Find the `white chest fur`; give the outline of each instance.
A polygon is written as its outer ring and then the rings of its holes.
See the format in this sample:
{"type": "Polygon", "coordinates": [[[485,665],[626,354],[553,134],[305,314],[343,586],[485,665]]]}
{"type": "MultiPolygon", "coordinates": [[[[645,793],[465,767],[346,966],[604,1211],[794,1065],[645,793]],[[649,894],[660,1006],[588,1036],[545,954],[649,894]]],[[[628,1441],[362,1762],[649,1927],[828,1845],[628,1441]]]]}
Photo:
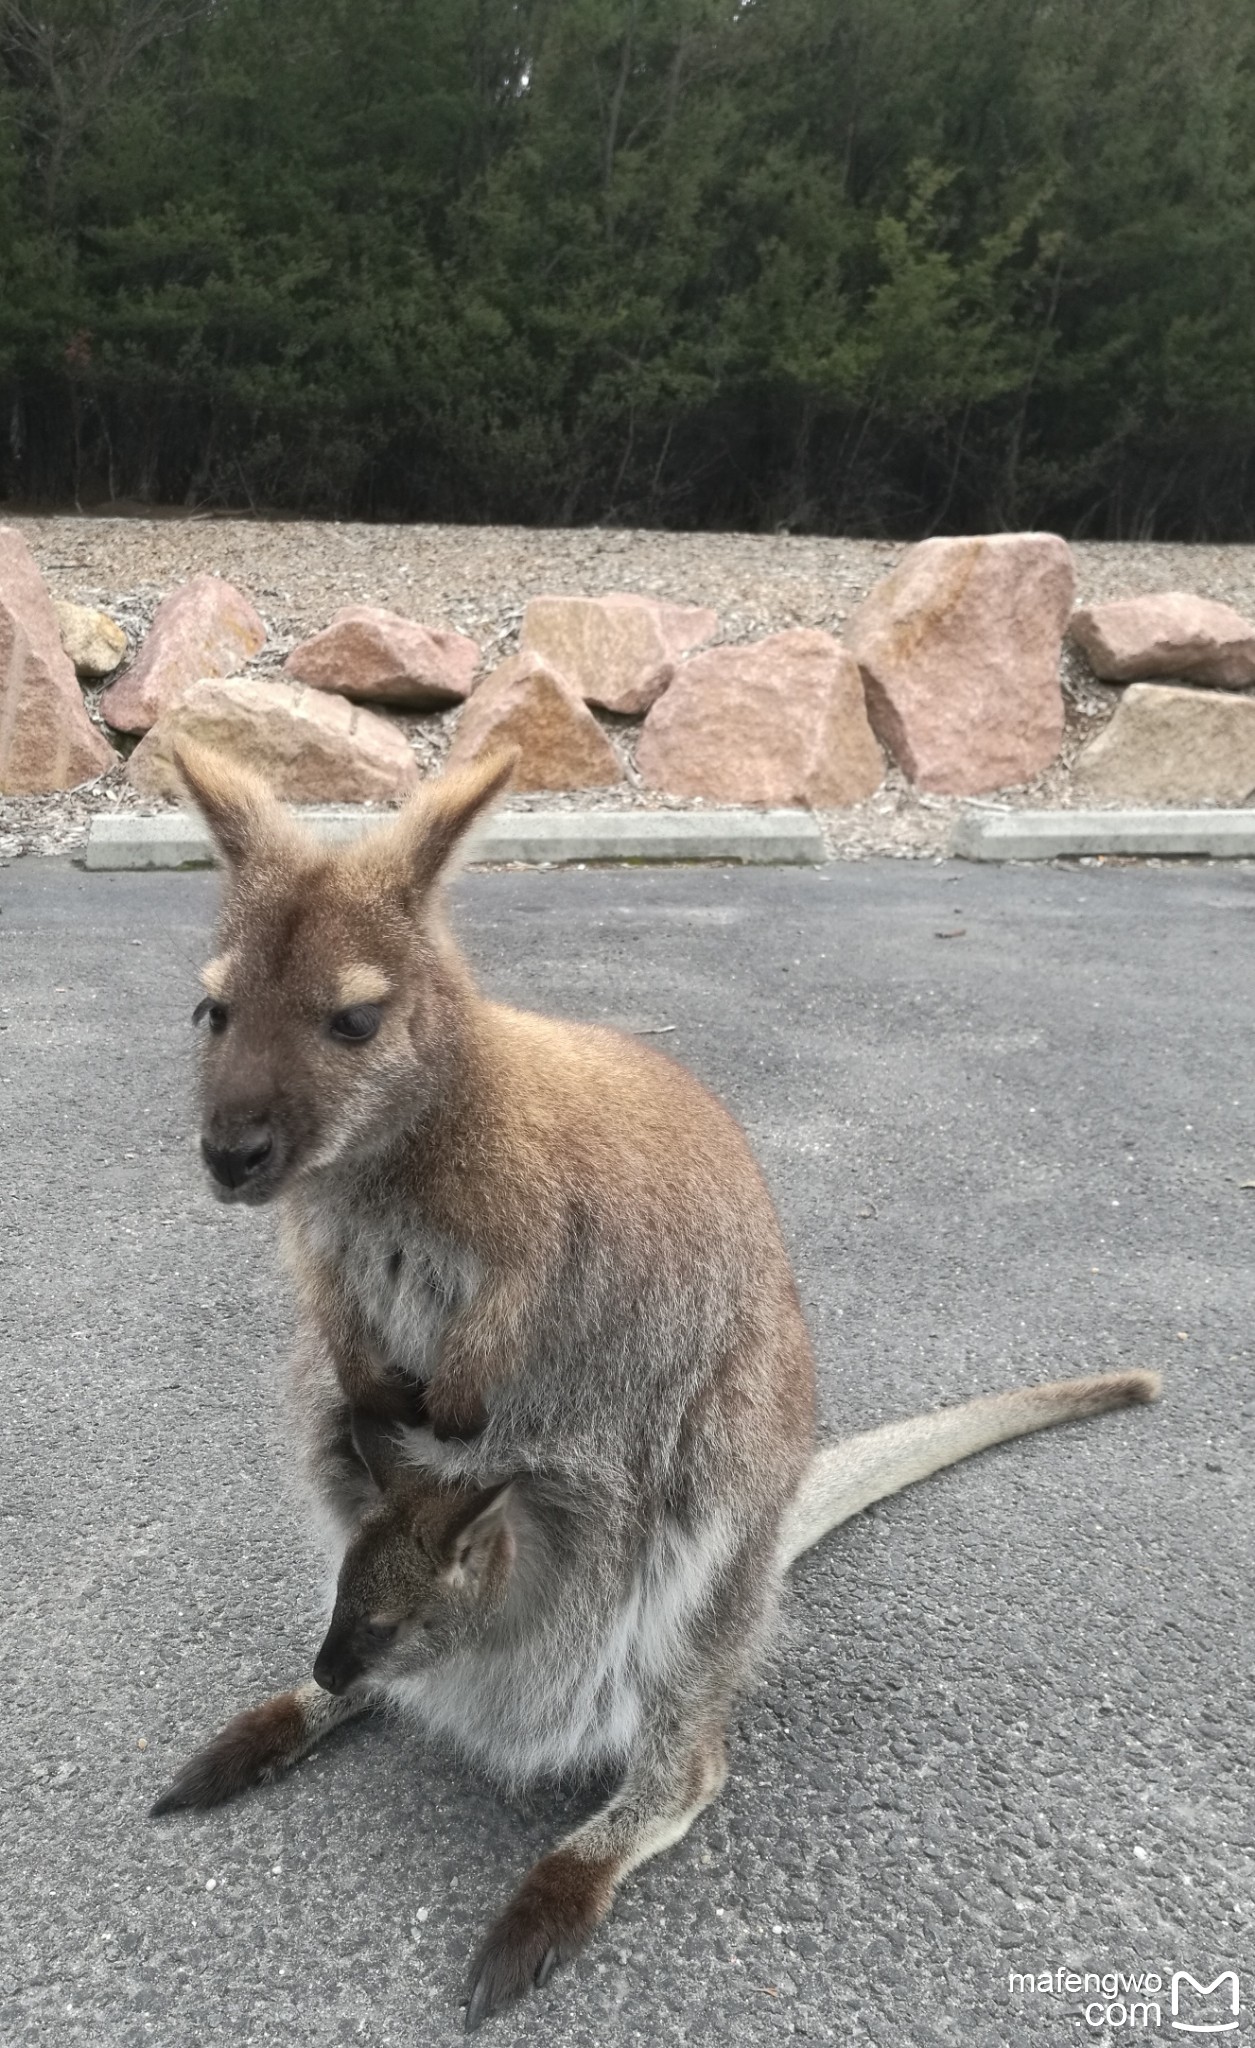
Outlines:
{"type": "Polygon", "coordinates": [[[360,1190],[310,1207],[305,1220],[314,1255],[334,1269],[341,1286],[359,1312],[381,1361],[410,1378],[425,1379],[433,1367],[445,1321],[471,1298],[478,1280],[477,1262],[470,1253],[435,1236],[394,1203],[360,1190]]]}

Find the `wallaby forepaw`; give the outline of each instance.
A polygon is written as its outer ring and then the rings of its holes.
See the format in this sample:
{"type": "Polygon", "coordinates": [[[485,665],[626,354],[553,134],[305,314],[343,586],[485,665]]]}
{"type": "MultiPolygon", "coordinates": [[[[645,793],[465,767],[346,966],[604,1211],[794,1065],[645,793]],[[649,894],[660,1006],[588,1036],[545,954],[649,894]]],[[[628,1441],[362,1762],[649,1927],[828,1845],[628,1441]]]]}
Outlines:
{"type": "Polygon", "coordinates": [[[286,1692],[238,1715],[207,1745],[193,1756],[171,1785],[149,1808],[151,1818],[179,1809],[209,1807],[223,1802],[271,1775],[299,1756],[307,1738],[306,1719],[296,1694],[286,1692]]]}
{"type": "Polygon", "coordinates": [[[473,1963],[465,2024],[466,2032],[474,2032],[489,2018],[532,1988],[546,1985],[557,1966],[570,1960],[585,1944],[607,1910],[613,1890],[614,1863],[589,1861],[560,1849],[540,1861],[486,1937],[473,1963]]]}

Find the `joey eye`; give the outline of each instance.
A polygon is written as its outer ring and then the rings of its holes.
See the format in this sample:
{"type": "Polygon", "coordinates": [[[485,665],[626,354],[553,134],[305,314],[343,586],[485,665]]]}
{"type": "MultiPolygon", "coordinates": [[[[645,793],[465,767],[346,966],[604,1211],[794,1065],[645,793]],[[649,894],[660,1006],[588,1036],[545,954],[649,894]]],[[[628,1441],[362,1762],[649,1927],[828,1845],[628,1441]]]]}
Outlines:
{"type": "Polygon", "coordinates": [[[364,1003],[350,1006],[333,1014],[329,1020],[328,1029],[332,1037],[346,1043],[362,1043],[373,1037],[379,1029],[382,1019],[382,1011],[379,1005],[364,1003]]]}
{"type": "Polygon", "coordinates": [[[363,1638],[370,1649],[376,1651],[387,1648],[396,1638],[398,1631],[398,1623],[369,1622],[363,1625],[363,1638]]]}
{"type": "Polygon", "coordinates": [[[222,1002],[207,996],[198,1003],[192,1014],[192,1021],[194,1025],[207,1018],[211,1033],[218,1035],[225,1031],[228,1021],[228,1009],[222,1002]]]}

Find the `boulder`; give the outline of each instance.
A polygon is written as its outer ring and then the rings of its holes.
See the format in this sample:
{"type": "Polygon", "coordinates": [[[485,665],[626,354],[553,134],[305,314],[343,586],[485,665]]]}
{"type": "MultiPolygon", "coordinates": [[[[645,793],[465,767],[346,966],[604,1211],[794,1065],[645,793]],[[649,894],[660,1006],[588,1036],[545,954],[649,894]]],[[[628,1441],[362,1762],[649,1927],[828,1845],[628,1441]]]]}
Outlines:
{"type": "Polygon", "coordinates": [[[415,756],[398,726],[337,696],[309,690],[302,685],[247,677],[228,679],[213,677],[199,680],[184,690],[130,756],[127,773],[133,784],[147,794],[177,796],[183,794],[171,762],[171,747],[183,738],[206,744],[258,770],[281,797],[292,802],[352,802],[389,799],[405,795],[419,779],[415,756]]]}
{"type": "Polygon", "coordinates": [[[1156,683],[1130,684],[1108,725],[1081,752],[1074,765],[1073,785],[1078,795],[1133,805],[1166,805],[1205,802],[1239,805],[1255,802],[1255,699],[1156,683]]]}
{"type": "Polygon", "coordinates": [[[434,629],[386,609],[368,605],[351,605],[338,610],[327,628],[295,647],[283,663],[284,672],[295,680],[365,702],[379,702],[415,709],[435,708],[460,701],[469,694],[481,651],[475,641],[452,630],[434,629]]]}
{"type": "Polygon", "coordinates": [[[872,726],[912,782],[929,791],[970,794],[1028,781],[1053,761],[1061,744],[1065,714],[1058,670],[1062,638],[1072,608],[1074,573],[1070,551],[1062,538],[1042,532],[957,539],[939,538],[918,543],[854,613],[845,640],[862,668],[872,726]]]}
{"type": "Polygon", "coordinates": [[[574,688],[542,658],[525,651],[509,658],[478,685],[462,712],[448,758],[449,767],[462,764],[507,745],[516,745],[521,753],[512,786],[521,790],[601,788],[623,781],[623,772],[612,744],[574,688]]]}
{"type": "Polygon", "coordinates": [[[1076,610],[1071,621],[1071,637],[1084,652],[1097,678],[1110,682],[1149,680],[1162,676],[1225,688],[1244,688],[1255,684],[1255,624],[1227,605],[1186,592],[1172,591],[1122,599],[1076,610]]]}
{"type": "Polygon", "coordinates": [[[859,669],[851,656],[826,632],[799,629],[784,632],[748,646],[720,646],[690,658],[646,718],[637,753],[637,766],[645,784],[673,794],[758,805],[842,806],[869,796],[883,781],[884,763],[867,718],[859,669]]]}
{"type": "Polygon", "coordinates": [[[99,709],[113,728],[130,733],[145,733],[180,692],[198,679],[230,676],[261,649],[266,639],[265,627],[248,598],[228,582],[211,575],[200,575],[168,596],[159,607],[135,660],[104,692],[99,709]]]}
{"type": "Polygon", "coordinates": [[[0,525],[0,794],[26,794],[71,788],[96,777],[114,765],[117,758],[107,739],[89,719],[71,661],[62,648],[55,610],[28,544],[16,529],[0,525]]]}
{"type": "Polygon", "coordinates": [[[532,599],[525,608],[520,644],[522,650],[540,656],[569,680],[585,701],[620,714],[636,715],[647,711],[668,686],[682,657],[715,635],[719,616],[709,609],[668,603],[647,596],[613,594],[597,598],[544,596],[532,599]]]}
{"type": "Polygon", "coordinates": [[[124,630],[106,613],[55,598],[53,602],[62,647],[80,679],[96,682],[112,674],[126,656],[128,643],[124,630]]]}

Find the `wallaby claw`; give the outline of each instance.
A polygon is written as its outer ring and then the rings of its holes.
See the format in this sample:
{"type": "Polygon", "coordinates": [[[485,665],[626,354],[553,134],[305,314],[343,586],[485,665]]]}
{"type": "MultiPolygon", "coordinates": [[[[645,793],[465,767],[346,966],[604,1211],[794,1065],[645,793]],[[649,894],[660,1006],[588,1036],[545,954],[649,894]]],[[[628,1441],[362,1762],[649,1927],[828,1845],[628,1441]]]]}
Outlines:
{"type": "Polygon", "coordinates": [[[501,1996],[494,1998],[487,1970],[474,1981],[468,2002],[464,2025],[467,2034],[477,2031],[506,2000],[501,1996]]]}
{"type": "Polygon", "coordinates": [[[511,1928],[508,1914],[487,1937],[472,1968],[472,1986],[465,2017],[465,2031],[473,2032],[509,2004],[526,1995],[532,1987],[544,1988],[562,1958],[559,1947],[541,1934],[543,1946],[537,1959],[535,1932],[511,1928]]]}
{"type": "Polygon", "coordinates": [[[182,1774],[148,1808],[148,1818],[159,1818],[173,1811],[180,1810],[198,1803],[195,1799],[190,1799],[182,1793],[182,1774]]]}

